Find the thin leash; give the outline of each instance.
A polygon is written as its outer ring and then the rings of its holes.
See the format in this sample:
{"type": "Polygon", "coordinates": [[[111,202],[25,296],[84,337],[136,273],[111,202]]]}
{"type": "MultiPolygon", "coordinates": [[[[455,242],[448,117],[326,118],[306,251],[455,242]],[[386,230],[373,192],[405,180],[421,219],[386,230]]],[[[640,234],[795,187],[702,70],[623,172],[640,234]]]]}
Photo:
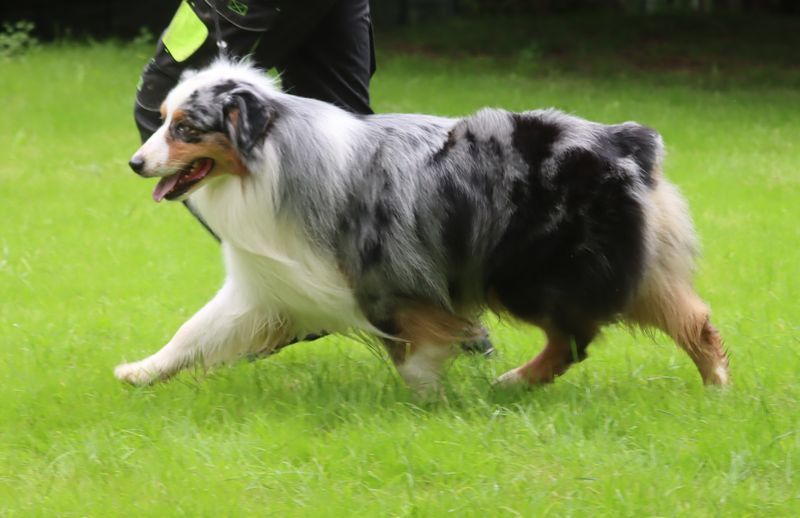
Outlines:
{"type": "Polygon", "coordinates": [[[227,58],[229,57],[228,50],[228,46],[222,37],[219,19],[219,14],[216,9],[216,8],[212,6],[211,9],[213,17],[215,34],[214,35],[216,43],[218,49],[219,57],[227,58]]]}
{"type": "MultiPolygon", "coordinates": [[[[222,37],[219,19],[219,15],[214,7],[210,6],[214,22],[214,36],[218,50],[218,54],[220,58],[229,58],[228,50],[228,46],[222,37]]],[[[220,238],[210,227],[200,215],[188,202],[188,200],[183,200],[183,204],[195,218],[211,235],[217,242],[221,242],[220,238]]]]}
{"type": "MultiPolygon", "coordinates": [[[[257,353],[248,357],[252,362],[278,352],[282,348],[300,341],[312,341],[327,336],[326,330],[319,333],[315,333],[307,335],[301,338],[295,337],[287,343],[279,346],[276,348],[266,352],[257,353]]],[[[215,8],[211,8],[214,21],[215,38],[218,49],[219,56],[225,58],[229,58],[228,46],[222,37],[219,20],[219,15],[215,8]]],[[[219,241],[219,238],[202,219],[198,217],[207,230],[219,241]]],[[[194,212],[187,204],[190,211],[194,212]]]]}

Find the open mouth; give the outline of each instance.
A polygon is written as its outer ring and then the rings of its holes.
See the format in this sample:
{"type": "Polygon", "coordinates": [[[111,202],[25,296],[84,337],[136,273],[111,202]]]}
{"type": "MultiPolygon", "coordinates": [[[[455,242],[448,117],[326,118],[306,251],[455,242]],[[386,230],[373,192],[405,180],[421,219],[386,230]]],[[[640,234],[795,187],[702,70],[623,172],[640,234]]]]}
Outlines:
{"type": "Polygon", "coordinates": [[[214,161],[209,158],[200,158],[192,162],[185,168],[171,175],[161,178],[153,191],[152,196],[155,201],[159,202],[164,199],[173,200],[178,198],[189,191],[195,185],[205,178],[210,172],[214,165],[214,161]]]}

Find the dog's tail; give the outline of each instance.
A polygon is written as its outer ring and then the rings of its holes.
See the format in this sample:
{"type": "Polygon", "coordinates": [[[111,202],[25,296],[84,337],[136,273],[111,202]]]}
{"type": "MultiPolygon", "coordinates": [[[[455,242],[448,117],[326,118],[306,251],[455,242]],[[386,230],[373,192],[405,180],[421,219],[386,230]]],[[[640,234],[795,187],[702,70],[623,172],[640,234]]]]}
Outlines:
{"type": "Polygon", "coordinates": [[[633,142],[630,154],[638,165],[646,187],[642,194],[647,200],[643,206],[645,210],[645,231],[646,253],[644,274],[634,300],[634,306],[639,305],[639,311],[648,306],[648,311],[665,311],[686,293],[691,293],[697,258],[699,254],[699,243],[687,202],[678,188],[663,175],[662,168],[665,152],[662,137],[654,130],[630,122],[620,126],[618,131],[633,142]]]}

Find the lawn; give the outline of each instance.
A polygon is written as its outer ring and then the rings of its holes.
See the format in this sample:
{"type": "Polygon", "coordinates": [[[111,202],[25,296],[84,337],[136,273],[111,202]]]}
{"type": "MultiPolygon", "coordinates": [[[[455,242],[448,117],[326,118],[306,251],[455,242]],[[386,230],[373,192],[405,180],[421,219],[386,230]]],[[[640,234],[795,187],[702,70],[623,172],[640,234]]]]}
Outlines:
{"type": "MultiPolygon", "coordinates": [[[[269,360],[239,364],[209,373],[189,370],[167,384],[137,389],[117,383],[111,372],[116,363],[153,353],[219,286],[224,274],[217,246],[180,205],[151,202],[152,183],[136,177],[125,164],[138,145],[131,115],[134,87],[150,47],[142,44],[48,44],[16,58],[0,58],[0,365],[0,515],[195,515],[432,516],[605,515],[788,516],[800,514],[800,263],[800,67],[771,27],[754,23],[738,54],[713,30],[709,41],[645,39],[629,53],[616,52],[643,34],[620,31],[606,40],[590,32],[579,46],[558,25],[523,47],[524,23],[517,21],[490,53],[478,25],[453,23],[449,40],[445,29],[418,28],[384,37],[372,93],[375,111],[415,111],[459,116],[489,104],[515,110],[552,106],[607,123],[634,119],[660,129],[670,150],[665,171],[689,198],[704,250],[697,282],[730,349],[733,384],[728,390],[705,389],[690,360],[664,337],[633,336],[612,326],[589,350],[590,358],[547,387],[521,392],[493,392],[490,380],[538,352],[543,336],[536,330],[486,317],[500,353],[495,359],[457,358],[447,374],[446,400],[419,407],[385,360],[360,343],[334,337],[292,347],[269,360]]],[[[557,22],[580,33],[585,20],[557,22]]]]}

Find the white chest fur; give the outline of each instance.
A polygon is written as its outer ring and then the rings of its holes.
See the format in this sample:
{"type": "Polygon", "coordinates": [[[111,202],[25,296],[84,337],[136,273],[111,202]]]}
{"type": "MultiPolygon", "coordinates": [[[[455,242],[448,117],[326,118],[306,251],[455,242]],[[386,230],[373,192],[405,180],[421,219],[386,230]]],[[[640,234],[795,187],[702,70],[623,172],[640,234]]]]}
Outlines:
{"type": "Polygon", "coordinates": [[[349,284],[330,253],[312,245],[298,224],[286,218],[277,218],[271,191],[252,179],[226,176],[211,182],[191,196],[192,205],[222,239],[228,279],[242,295],[264,310],[268,318],[285,318],[297,334],[321,331],[340,332],[356,329],[374,332],[359,308],[349,284]]]}

